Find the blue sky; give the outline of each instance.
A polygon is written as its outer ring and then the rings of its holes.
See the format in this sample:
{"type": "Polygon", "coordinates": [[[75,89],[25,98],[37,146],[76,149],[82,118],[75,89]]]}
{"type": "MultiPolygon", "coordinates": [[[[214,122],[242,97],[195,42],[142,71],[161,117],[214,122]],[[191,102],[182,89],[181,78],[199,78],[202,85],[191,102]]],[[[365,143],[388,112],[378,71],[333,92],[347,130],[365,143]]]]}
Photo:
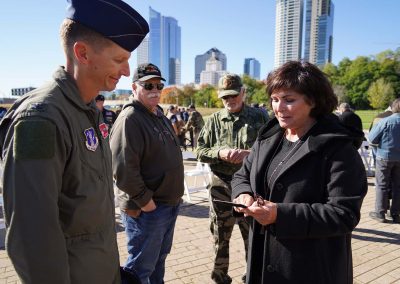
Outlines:
{"type": "MultiPolygon", "coordinates": [[[[268,72],[272,71],[274,56],[275,0],[167,0],[125,0],[147,19],[149,6],[166,16],[171,16],[177,19],[182,31],[182,83],[194,82],[194,57],[215,46],[227,55],[227,71],[241,74],[243,70],[244,57],[256,57],[261,62],[261,77],[265,78],[268,72]]],[[[65,62],[58,35],[60,24],[64,17],[67,4],[65,0],[15,0],[2,2],[0,9],[0,97],[9,96],[11,88],[32,86],[37,87],[50,79],[54,70],[65,62]]],[[[400,0],[335,0],[333,57],[333,63],[337,64],[345,57],[352,59],[359,55],[369,56],[387,49],[395,49],[400,46],[400,0]]],[[[117,87],[130,89],[130,79],[121,79],[117,87]]],[[[136,63],[136,54],[134,51],[130,61],[132,70],[136,63]]]]}

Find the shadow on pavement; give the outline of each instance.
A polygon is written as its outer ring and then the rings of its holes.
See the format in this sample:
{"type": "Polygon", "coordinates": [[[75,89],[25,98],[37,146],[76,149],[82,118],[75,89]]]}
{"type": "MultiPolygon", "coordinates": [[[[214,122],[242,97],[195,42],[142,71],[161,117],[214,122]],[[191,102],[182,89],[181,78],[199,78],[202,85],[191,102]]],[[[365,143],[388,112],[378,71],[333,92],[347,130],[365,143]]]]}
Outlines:
{"type": "Polygon", "coordinates": [[[355,228],[352,235],[352,238],[359,240],[369,241],[372,242],[376,242],[394,244],[400,244],[400,235],[396,233],[390,233],[388,232],[371,229],[355,228]],[[367,235],[361,235],[355,234],[358,232],[364,234],[369,234],[367,235]]]}
{"type": "Polygon", "coordinates": [[[183,203],[180,209],[179,214],[179,215],[184,216],[198,218],[208,218],[209,214],[209,208],[208,203],[202,202],[202,204],[187,203],[183,203]]]}

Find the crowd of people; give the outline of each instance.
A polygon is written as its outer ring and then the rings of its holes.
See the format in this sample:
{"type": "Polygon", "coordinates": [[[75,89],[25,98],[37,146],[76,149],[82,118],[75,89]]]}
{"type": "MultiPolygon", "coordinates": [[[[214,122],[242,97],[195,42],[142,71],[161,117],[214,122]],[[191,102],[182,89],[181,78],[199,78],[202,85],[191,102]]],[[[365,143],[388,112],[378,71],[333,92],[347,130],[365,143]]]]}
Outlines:
{"type": "Polygon", "coordinates": [[[6,249],[18,275],[23,283],[92,283],[155,284],[164,283],[165,262],[172,246],[175,226],[184,191],[184,170],[181,147],[192,146],[199,161],[209,164],[213,177],[208,187],[210,206],[209,218],[215,256],[210,274],[212,283],[229,284],[229,244],[234,225],[238,224],[245,247],[247,266],[241,278],[244,283],[353,283],[351,233],[359,222],[361,205],[368,188],[364,165],[357,151],[364,139],[368,139],[376,153],[376,206],[370,217],[378,221],[400,223],[400,98],[393,102],[390,112],[378,117],[366,138],[360,120],[347,103],[340,104],[338,117],[334,115],[338,100],[325,74],[312,63],[291,61],[269,73],[266,83],[271,112],[269,116],[266,104],[245,105],[246,92],[239,74],[226,73],[218,82],[218,97],[225,107],[204,120],[193,103],[185,108],[169,105],[166,115],[159,104],[165,81],[158,66],[148,63],[137,65],[132,76],[132,95],[117,115],[104,107],[104,97],[98,92],[114,90],[121,76],[130,77],[129,58],[148,33],[149,27],[145,19],[122,0],[96,1],[71,0],[59,32],[66,60],[65,65],[58,68],[49,83],[20,98],[6,113],[0,123],[0,143],[4,173],[2,180],[5,220],[7,231],[6,249]],[[114,186],[127,239],[126,248],[129,255],[124,265],[120,266],[115,227],[114,186]]]}

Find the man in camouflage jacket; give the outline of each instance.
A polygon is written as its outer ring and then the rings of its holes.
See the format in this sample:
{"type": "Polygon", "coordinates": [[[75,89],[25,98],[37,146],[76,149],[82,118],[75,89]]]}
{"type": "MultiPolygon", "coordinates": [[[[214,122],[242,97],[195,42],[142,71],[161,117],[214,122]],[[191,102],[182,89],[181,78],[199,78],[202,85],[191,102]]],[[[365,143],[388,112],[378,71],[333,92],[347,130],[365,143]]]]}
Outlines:
{"type": "Polygon", "coordinates": [[[194,105],[189,105],[188,110],[190,114],[187,122],[185,126],[186,130],[190,131],[190,134],[193,148],[197,147],[197,141],[201,130],[204,125],[204,121],[202,115],[197,111],[196,110],[194,105]]]}
{"type": "Polygon", "coordinates": [[[211,274],[214,283],[231,283],[232,280],[227,273],[229,264],[229,242],[235,221],[238,221],[239,226],[244,242],[247,259],[248,237],[248,225],[243,218],[236,218],[232,216],[232,207],[212,201],[215,199],[231,201],[231,182],[233,174],[240,169],[243,159],[250,153],[250,149],[255,141],[259,129],[267,122],[268,118],[265,113],[258,109],[249,107],[244,104],[245,92],[240,77],[234,74],[227,74],[220,79],[218,87],[218,97],[222,99],[225,108],[208,118],[205,125],[200,132],[196,151],[197,157],[201,162],[209,163],[214,176],[210,185],[210,230],[214,237],[215,255],[214,267],[211,274]]]}

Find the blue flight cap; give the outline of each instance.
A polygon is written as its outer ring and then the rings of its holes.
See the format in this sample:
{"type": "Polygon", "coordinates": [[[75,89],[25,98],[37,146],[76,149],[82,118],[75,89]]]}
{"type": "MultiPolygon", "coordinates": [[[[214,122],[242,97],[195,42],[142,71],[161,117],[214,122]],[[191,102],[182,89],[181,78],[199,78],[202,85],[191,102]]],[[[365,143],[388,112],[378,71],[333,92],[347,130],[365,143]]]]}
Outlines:
{"type": "Polygon", "coordinates": [[[105,37],[111,40],[126,50],[130,52],[137,48],[149,31],[149,27],[147,22],[139,13],[126,3],[120,0],[67,0],[70,4],[67,9],[67,13],[66,18],[73,20],[101,34],[105,37]]]}

